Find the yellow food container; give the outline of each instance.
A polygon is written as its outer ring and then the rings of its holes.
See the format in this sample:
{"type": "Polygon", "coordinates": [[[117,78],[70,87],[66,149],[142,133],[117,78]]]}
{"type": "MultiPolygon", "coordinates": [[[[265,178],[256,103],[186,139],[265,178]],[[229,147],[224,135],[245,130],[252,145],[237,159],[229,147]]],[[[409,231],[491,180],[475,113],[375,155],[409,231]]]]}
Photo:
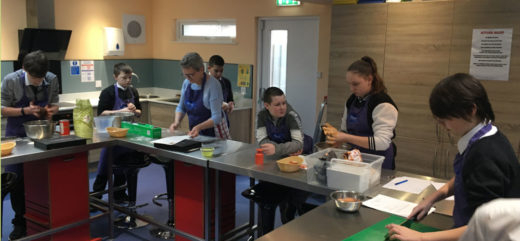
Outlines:
{"type": "Polygon", "coordinates": [[[16,142],[6,142],[1,144],[1,157],[6,156],[11,154],[13,149],[16,145],[16,142]]]}
{"type": "Polygon", "coordinates": [[[277,161],[277,164],[281,171],[284,172],[294,172],[298,171],[304,159],[298,156],[289,156],[291,157],[284,158],[277,161]]]}
{"type": "Polygon", "coordinates": [[[109,127],[107,127],[106,130],[109,134],[112,137],[121,138],[126,136],[129,129],[127,128],[109,127]]]}

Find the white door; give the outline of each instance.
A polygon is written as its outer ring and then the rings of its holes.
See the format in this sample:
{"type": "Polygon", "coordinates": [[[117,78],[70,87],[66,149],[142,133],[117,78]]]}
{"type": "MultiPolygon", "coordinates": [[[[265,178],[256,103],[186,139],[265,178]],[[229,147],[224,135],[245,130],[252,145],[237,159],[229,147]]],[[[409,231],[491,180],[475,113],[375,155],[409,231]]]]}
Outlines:
{"type": "MultiPolygon", "coordinates": [[[[271,86],[275,86],[280,88],[285,92],[288,102],[296,111],[301,116],[304,133],[313,136],[316,119],[316,102],[318,67],[318,41],[319,17],[296,17],[293,18],[259,19],[259,38],[258,61],[259,65],[258,78],[257,93],[263,93],[263,90],[271,86]]],[[[260,98],[259,98],[257,112],[264,108],[260,98]]]]}

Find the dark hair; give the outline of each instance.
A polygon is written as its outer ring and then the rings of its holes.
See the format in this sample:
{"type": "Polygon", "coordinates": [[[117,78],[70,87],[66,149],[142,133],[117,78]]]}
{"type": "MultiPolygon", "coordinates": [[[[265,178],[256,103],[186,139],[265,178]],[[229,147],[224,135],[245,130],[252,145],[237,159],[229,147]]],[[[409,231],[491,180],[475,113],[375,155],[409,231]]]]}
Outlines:
{"type": "Polygon", "coordinates": [[[32,76],[39,78],[41,78],[45,76],[48,71],[49,67],[49,64],[47,59],[43,51],[39,50],[27,54],[23,59],[23,69],[32,76]]]}
{"type": "Polygon", "coordinates": [[[116,77],[122,72],[126,74],[130,74],[133,73],[133,69],[127,64],[125,63],[118,63],[114,65],[114,69],[113,72],[116,77]]]}
{"type": "Polygon", "coordinates": [[[469,122],[474,105],[476,107],[476,116],[482,121],[494,121],[495,117],[486,92],[482,84],[471,75],[463,73],[458,73],[447,77],[440,81],[432,90],[429,101],[431,111],[433,115],[439,118],[463,118],[469,122]]]}
{"type": "Polygon", "coordinates": [[[284,95],[284,92],[280,89],[276,87],[269,87],[264,91],[262,99],[264,103],[266,103],[270,104],[272,101],[272,97],[275,96],[280,96],[284,95]]]}
{"type": "Polygon", "coordinates": [[[351,72],[359,74],[365,77],[369,77],[372,76],[372,88],[371,93],[382,93],[380,92],[386,93],[387,90],[380,75],[378,74],[377,70],[377,66],[375,62],[370,56],[365,56],[358,60],[353,63],[348,67],[347,72],[351,72]]]}
{"type": "Polygon", "coordinates": [[[225,62],[223,58],[219,55],[214,55],[210,57],[209,62],[209,66],[211,66],[211,67],[215,65],[222,66],[226,65],[225,64],[225,62]]]}
{"type": "Polygon", "coordinates": [[[193,69],[198,71],[204,67],[203,60],[201,56],[198,53],[194,52],[190,52],[186,54],[185,54],[181,61],[180,62],[181,67],[184,68],[193,68],[193,69]]]}

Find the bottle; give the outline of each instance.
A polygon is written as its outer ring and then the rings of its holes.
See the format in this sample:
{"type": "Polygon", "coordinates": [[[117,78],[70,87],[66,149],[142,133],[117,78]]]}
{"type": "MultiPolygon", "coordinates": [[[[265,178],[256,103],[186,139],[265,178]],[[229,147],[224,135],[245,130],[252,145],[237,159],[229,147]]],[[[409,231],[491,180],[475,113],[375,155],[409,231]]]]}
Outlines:
{"type": "Polygon", "coordinates": [[[259,149],[256,149],[255,162],[256,165],[263,165],[263,161],[264,157],[263,150],[261,148],[257,148],[259,149]]]}

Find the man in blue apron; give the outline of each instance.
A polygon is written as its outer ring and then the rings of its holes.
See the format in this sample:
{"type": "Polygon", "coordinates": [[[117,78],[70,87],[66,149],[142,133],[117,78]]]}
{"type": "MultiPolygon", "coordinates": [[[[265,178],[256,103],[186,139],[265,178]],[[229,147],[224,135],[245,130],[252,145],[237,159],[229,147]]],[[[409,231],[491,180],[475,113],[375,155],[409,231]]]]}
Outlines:
{"type": "Polygon", "coordinates": [[[232,112],[234,108],[234,104],[233,93],[231,84],[230,80],[223,76],[224,67],[225,63],[223,58],[219,55],[214,55],[209,59],[208,66],[208,70],[211,76],[215,77],[220,83],[222,88],[223,95],[223,99],[222,108],[224,111],[226,116],[227,122],[229,128],[229,119],[228,115],[232,112]]]}
{"type": "MultiPolygon", "coordinates": [[[[258,113],[256,138],[265,155],[273,155],[281,157],[290,155],[309,154],[312,152],[312,138],[303,134],[300,117],[286,101],[284,93],[281,89],[274,87],[269,87],[264,93],[263,99],[265,108],[258,113]]],[[[259,205],[259,236],[266,234],[274,229],[275,213],[277,206],[280,206],[281,219],[284,224],[292,220],[297,212],[301,215],[304,212],[303,205],[308,196],[307,192],[268,182],[261,182],[248,190],[254,190],[254,195],[247,193],[248,189],[244,194],[246,197],[251,198],[259,205]]]]}
{"type": "MultiPolygon", "coordinates": [[[[137,116],[140,116],[141,112],[141,107],[138,92],[131,84],[133,70],[130,66],[124,63],[119,63],[114,66],[113,76],[117,83],[104,89],[100,94],[97,111],[98,116],[114,114],[118,112],[126,112],[133,113],[137,116]]],[[[98,173],[94,182],[93,187],[93,192],[104,191],[108,179],[107,174],[107,148],[103,148],[100,155],[100,159],[98,165],[98,173]]],[[[126,163],[133,162],[138,162],[143,159],[143,155],[137,155],[137,152],[131,149],[117,146],[111,147],[112,149],[115,163],[122,161],[126,163]]],[[[117,203],[128,201],[128,197],[124,190],[113,193],[117,203]]],[[[118,186],[122,185],[126,182],[125,175],[122,173],[115,173],[114,186],[118,186]]]]}
{"type": "Polygon", "coordinates": [[[223,102],[221,85],[214,77],[207,75],[204,71],[203,59],[196,53],[187,53],[181,61],[182,72],[186,78],[183,83],[181,91],[181,96],[179,104],[176,109],[175,118],[174,122],[170,126],[170,130],[173,131],[178,128],[185,114],[188,114],[189,126],[189,134],[192,138],[199,135],[212,136],[224,139],[230,139],[229,131],[227,125],[226,119],[221,107],[223,102]]]}
{"type": "MultiPolygon", "coordinates": [[[[52,73],[48,72],[49,65],[46,57],[42,51],[36,51],[28,54],[23,58],[23,68],[7,75],[5,77],[1,84],[1,94],[2,116],[7,116],[7,124],[5,132],[6,136],[10,136],[25,137],[26,135],[23,123],[33,120],[44,119],[51,119],[53,115],[58,112],[59,92],[59,85],[57,77],[52,73]]],[[[11,194],[11,204],[15,213],[15,218],[11,221],[14,225],[14,229],[8,238],[13,239],[17,239],[26,235],[26,224],[24,216],[25,212],[25,203],[23,175],[23,164],[10,165],[6,167],[6,171],[16,172],[17,176],[16,184],[11,194]]]]}

